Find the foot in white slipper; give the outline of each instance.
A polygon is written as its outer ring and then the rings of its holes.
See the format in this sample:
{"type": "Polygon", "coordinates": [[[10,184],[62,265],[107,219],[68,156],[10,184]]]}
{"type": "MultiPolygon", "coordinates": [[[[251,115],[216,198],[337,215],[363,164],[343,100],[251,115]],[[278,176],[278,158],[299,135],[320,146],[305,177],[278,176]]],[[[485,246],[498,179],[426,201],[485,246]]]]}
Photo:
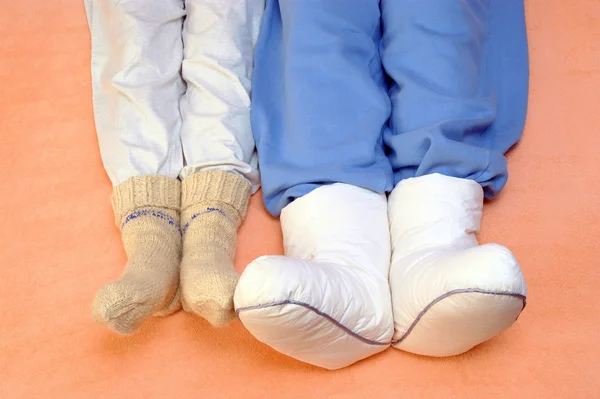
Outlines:
{"type": "Polygon", "coordinates": [[[329,369],[342,368],[388,348],[393,334],[393,321],[388,279],[390,256],[390,245],[386,197],[368,190],[345,184],[335,184],[321,187],[292,203],[283,210],[281,220],[286,256],[272,256],[260,258],[248,265],[239,280],[234,299],[236,310],[243,324],[258,340],[289,356],[310,364],[329,369]]]}
{"type": "Polygon", "coordinates": [[[496,244],[478,245],[475,233],[479,231],[483,202],[482,186],[473,181],[434,174],[401,181],[389,197],[389,215],[393,250],[390,280],[395,326],[393,346],[404,351],[429,356],[450,356],[463,353],[510,327],[525,307],[526,285],[518,263],[509,250],[496,244]]]}

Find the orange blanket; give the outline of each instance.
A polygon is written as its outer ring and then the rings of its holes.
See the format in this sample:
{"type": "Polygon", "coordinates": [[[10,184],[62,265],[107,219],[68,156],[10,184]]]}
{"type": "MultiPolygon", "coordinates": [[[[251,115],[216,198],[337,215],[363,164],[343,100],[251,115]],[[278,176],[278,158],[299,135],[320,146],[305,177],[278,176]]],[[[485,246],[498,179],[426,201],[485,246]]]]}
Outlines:
{"type": "MultiPolygon", "coordinates": [[[[311,398],[565,398],[600,398],[600,183],[600,2],[593,0],[527,0],[531,56],[531,89],[529,118],[523,141],[509,156],[511,177],[503,194],[486,207],[482,242],[497,241],[510,247],[521,261],[529,286],[529,305],[517,324],[506,333],[462,356],[438,360],[408,355],[392,349],[337,373],[316,369],[283,356],[255,341],[238,322],[222,330],[211,329],[204,321],[182,312],[170,318],[150,321],[136,336],[119,337],[93,324],[89,305],[97,288],[120,273],[125,258],[109,205],[110,185],[100,163],[92,115],[89,63],[89,35],[81,0],[5,0],[0,3],[0,219],[0,398],[311,398]]],[[[237,260],[239,268],[261,254],[282,252],[278,222],[265,215],[259,195],[253,199],[248,219],[243,227],[237,260]]]]}

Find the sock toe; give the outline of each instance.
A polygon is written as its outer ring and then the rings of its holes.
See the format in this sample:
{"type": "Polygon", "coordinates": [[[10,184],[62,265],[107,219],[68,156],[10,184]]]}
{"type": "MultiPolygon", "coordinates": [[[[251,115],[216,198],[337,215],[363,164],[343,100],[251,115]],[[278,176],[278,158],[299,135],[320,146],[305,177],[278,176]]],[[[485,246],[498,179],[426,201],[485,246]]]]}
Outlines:
{"type": "Polygon", "coordinates": [[[181,296],[181,289],[179,285],[177,289],[171,300],[164,308],[154,312],[153,316],[165,317],[174,313],[182,309],[181,296]]]}
{"type": "Polygon", "coordinates": [[[94,300],[93,305],[93,317],[95,321],[112,329],[117,332],[124,334],[128,334],[133,332],[152,314],[152,306],[139,295],[144,292],[134,285],[121,282],[114,282],[106,285],[99,291],[94,300]]]}
{"type": "Polygon", "coordinates": [[[232,267],[218,270],[212,270],[212,268],[203,268],[199,265],[199,267],[193,268],[186,268],[186,273],[182,275],[182,301],[185,310],[196,314],[204,318],[213,326],[221,326],[226,324],[231,321],[235,317],[233,301],[233,296],[239,276],[232,267]]]}

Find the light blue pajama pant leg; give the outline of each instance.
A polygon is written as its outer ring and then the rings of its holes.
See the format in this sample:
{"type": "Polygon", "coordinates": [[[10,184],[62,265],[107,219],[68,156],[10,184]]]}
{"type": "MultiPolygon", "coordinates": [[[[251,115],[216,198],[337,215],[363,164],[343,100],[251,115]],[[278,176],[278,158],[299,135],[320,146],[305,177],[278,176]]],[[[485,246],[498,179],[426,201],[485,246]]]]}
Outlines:
{"type": "Polygon", "coordinates": [[[385,77],[379,56],[379,44],[381,36],[379,0],[267,0],[261,31],[255,53],[252,102],[252,125],[258,151],[265,205],[273,215],[278,216],[281,209],[295,199],[324,184],[340,182],[356,185],[380,192],[389,191],[393,186],[392,172],[384,150],[382,134],[390,114],[390,106],[385,77]]]}
{"type": "Polygon", "coordinates": [[[385,134],[385,142],[394,172],[395,184],[402,179],[434,173],[472,179],[481,184],[487,197],[492,198],[501,190],[507,179],[507,167],[504,155],[520,139],[525,122],[528,90],[528,59],[523,0],[381,0],[383,35],[381,46],[381,57],[386,72],[393,81],[390,91],[392,110],[389,129],[385,134]]]}
{"type": "Polygon", "coordinates": [[[528,62],[523,0],[355,0],[349,8],[347,0],[268,0],[256,52],[253,89],[252,124],[257,145],[266,207],[275,216],[293,200],[324,184],[342,182],[368,188],[379,192],[392,190],[393,184],[405,178],[434,173],[473,179],[481,184],[488,198],[494,197],[505,184],[507,177],[505,153],[521,138],[527,108],[528,62]],[[391,85],[382,69],[377,47],[391,85]],[[380,20],[383,25],[383,40],[380,36],[380,20]],[[394,173],[391,179],[390,163],[394,173]]]}

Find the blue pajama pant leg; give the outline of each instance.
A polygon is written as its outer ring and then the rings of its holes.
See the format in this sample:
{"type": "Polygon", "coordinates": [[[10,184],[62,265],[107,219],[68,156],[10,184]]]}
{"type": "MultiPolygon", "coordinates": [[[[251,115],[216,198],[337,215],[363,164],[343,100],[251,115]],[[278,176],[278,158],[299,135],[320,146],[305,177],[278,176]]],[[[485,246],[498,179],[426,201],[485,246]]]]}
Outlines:
{"type": "Polygon", "coordinates": [[[528,55],[523,0],[381,0],[383,34],[381,56],[385,71],[393,81],[389,94],[392,102],[391,125],[384,138],[396,183],[402,179],[434,173],[474,180],[481,184],[487,197],[492,198],[501,190],[507,179],[507,167],[504,155],[521,137],[526,115],[528,88],[528,55]]]}
{"type": "Polygon", "coordinates": [[[265,13],[255,53],[255,68],[253,76],[252,111],[252,125],[258,151],[265,205],[269,212],[278,217],[283,207],[321,185],[340,182],[368,188],[378,192],[389,191],[393,186],[392,172],[384,150],[382,131],[386,128],[391,108],[386,85],[386,78],[378,55],[381,36],[379,0],[373,0],[326,0],[267,0],[265,13]]]}

